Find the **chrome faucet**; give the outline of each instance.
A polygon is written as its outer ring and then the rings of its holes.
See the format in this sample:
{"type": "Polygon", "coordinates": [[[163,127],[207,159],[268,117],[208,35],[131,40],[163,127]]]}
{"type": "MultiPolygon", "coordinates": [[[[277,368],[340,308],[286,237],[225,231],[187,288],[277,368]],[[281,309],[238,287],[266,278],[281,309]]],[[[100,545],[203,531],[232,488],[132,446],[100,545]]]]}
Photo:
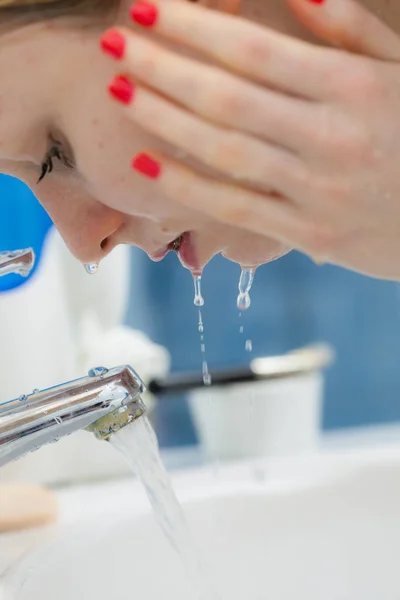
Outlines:
{"type": "Polygon", "coordinates": [[[0,276],[7,275],[11,273],[15,273],[24,277],[28,276],[34,265],[35,261],[35,255],[33,249],[31,248],[21,250],[0,252],[0,276]]]}
{"type": "Polygon", "coordinates": [[[0,404],[0,466],[20,457],[27,453],[38,449],[45,444],[54,442],[65,436],[81,429],[85,429],[94,433],[97,438],[107,440],[117,431],[143,415],[147,411],[141,399],[141,395],[146,389],[140,378],[130,366],[121,366],[110,369],[99,367],[89,371],[88,376],[41,391],[35,390],[30,394],[0,404]]]}

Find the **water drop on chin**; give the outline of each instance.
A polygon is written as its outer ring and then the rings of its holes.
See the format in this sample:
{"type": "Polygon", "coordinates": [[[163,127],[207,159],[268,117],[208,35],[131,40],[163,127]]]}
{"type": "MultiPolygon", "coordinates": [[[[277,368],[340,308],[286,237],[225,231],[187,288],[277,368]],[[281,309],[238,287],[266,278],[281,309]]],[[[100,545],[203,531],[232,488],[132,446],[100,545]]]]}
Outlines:
{"type": "Polygon", "coordinates": [[[253,283],[255,268],[242,268],[239,281],[238,287],[239,293],[237,299],[237,308],[241,311],[247,310],[250,307],[251,301],[249,293],[251,289],[253,283]]]}
{"type": "Polygon", "coordinates": [[[192,273],[194,288],[194,305],[198,307],[200,307],[204,305],[204,299],[202,296],[201,286],[202,274],[200,273],[192,273]]]}
{"type": "Polygon", "coordinates": [[[97,273],[99,267],[98,263],[86,263],[84,266],[85,270],[88,274],[92,275],[97,273]]]}

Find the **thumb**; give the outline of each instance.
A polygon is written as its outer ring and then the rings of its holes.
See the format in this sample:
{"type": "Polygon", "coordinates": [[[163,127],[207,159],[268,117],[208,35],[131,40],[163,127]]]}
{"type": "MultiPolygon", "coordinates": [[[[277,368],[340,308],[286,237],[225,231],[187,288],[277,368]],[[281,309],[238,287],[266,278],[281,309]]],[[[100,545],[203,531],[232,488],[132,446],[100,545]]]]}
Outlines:
{"type": "Polygon", "coordinates": [[[300,22],[318,37],[334,45],[355,53],[362,54],[377,59],[392,61],[400,61],[400,37],[392,29],[366,8],[354,0],[285,0],[300,22]]]}

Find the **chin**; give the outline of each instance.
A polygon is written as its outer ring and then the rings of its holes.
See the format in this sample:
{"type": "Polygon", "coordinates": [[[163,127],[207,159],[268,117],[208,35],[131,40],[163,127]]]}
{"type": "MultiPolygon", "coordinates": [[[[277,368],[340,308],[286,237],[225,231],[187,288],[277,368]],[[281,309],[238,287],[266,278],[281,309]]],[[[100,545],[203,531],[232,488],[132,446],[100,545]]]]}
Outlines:
{"type": "Polygon", "coordinates": [[[255,246],[248,244],[248,246],[240,248],[236,246],[227,249],[221,252],[224,257],[245,267],[256,267],[273,261],[287,254],[292,249],[287,246],[279,242],[265,239],[262,244],[258,244],[255,246]]]}

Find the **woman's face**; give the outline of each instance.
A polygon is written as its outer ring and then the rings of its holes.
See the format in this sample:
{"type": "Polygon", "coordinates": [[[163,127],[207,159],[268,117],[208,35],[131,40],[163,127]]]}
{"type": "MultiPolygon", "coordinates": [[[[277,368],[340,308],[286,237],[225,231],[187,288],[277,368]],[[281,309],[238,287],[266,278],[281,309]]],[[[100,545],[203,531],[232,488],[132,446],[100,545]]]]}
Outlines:
{"type": "MultiPolygon", "coordinates": [[[[154,259],[160,259],[166,246],[184,232],[190,232],[180,259],[191,269],[201,267],[215,254],[221,252],[228,258],[245,265],[254,265],[266,262],[286,251],[279,244],[214,222],[197,213],[154,193],[151,184],[130,169],[130,161],[136,152],[151,149],[163,149],[174,154],[175,150],[165,146],[122,115],[120,110],[107,96],[106,87],[113,74],[113,65],[99,51],[99,33],[89,29],[71,29],[59,22],[31,25],[0,33],[0,172],[16,176],[28,184],[49,213],[73,254],[83,262],[97,262],[119,243],[138,245],[154,259]],[[37,184],[48,153],[59,156],[53,158],[54,169],[37,184]]],[[[239,9],[249,18],[297,35],[302,35],[300,28],[289,16],[282,0],[244,0],[245,6],[239,9]]],[[[215,9],[236,10],[238,0],[216,0],[215,9]]],[[[123,5],[121,15],[128,14],[129,5],[123,5]]]]}

